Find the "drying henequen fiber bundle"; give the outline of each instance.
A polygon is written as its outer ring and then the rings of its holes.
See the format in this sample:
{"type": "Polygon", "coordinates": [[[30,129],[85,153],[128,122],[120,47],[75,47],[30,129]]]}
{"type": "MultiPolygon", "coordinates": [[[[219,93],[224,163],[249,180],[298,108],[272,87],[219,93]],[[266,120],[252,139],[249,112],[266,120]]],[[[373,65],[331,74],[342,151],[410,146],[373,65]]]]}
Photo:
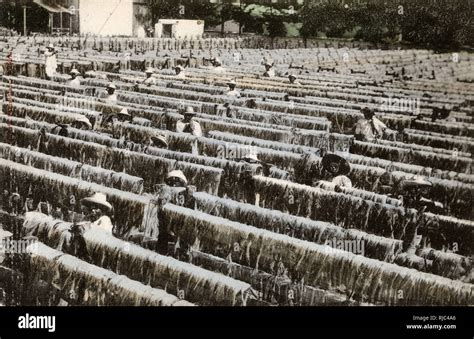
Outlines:
{"type": "Polygon", "coordinates": [[[260,206],[278,210],[296,215],[310,218],[314,220],[328,221],[347,228],[354,228],[390,238],[403,239],[409,230],[415,226],[416,211],[390,205],[377,203],[341,193],[331,192],[308,186],[297,184],[287,181],[258,176],[254,176],[255,192],[260,195],[260,206]]]}
{"type": "Polygon", "coordinates": [[[66,211],[73,212],[80,212],[80,200],[94,193],[99,192],[105,194],[108,200],[114,208],[113,213],[113,217],[115,229],[118,234],[124,233],[133,227],[142,227],[143,223],[148,222],[153,222],[153,220],[144,220],[143,215],[145,206],[150,203],[150,198],[128,192],[124,192],[119,190],[87,182],[23,165],[6,160],[1,160],[0,165],[0,190],[3,192],[18,193],[23,201],[31,195],[35,201],[49,203],[54,209],[59,208],[66,211]]]}
{"type": "Polygon", "coordinates": [[[402,267],[392,264],[364,257],[340,250],[293,238],[213,216],[167,203],[162,211],[167,226],[179,237],[182,245],[189,245],[200,251],[221,257],[231,257],[232,261],[271,273],[276,266],[284,268],[290,278],[312,286],[341,291],[357,300],[372,302],[381,302],[392,305],[472,305],[474,301],[474,285],[464,283],[402,267]]]}
{"type": "Polygon", "coordinates": [[[120,173],[97,167],[82,164],[82,163],[48,155],[27,149],[17,147],[2,143],[0,143],[0,158],[2,158],[52,172],[80,179],[85,181],[94,182],[101,185],[138,194],[143,193],[143,179],[139,177],[131,176],[125,173],[120,173]]]}
{"type": "Polygon", "coordinates": [[[68,296],[68,301],[73,305],[96,306],[108,305],[123,306],[190,306],[194,305],[162,290],[151,287],[130,279],[125,276],[116,274],[109,270],[90,264],[75,257],[53,249],[41,243],[37,242],[27,247],[26,251],[29,255],[29,276],[28,284],[32,284],[34,280],[41,279],[51,284],[64,296],[68,296]]]}
{"type": "Polygon", "coordinates": [[[196,208],[201,211],[215,216],[250,225],[278,233],[304,240],[322,244],[346,240],[360,241],[364,243],[364,251],[363,255],[372,258],[390,262],[402,249],[402,242],[398,240],[382,237],[353,229],[346,229],[327,222],[317,221],[291,215],[275,210],[271,210],[259,207],[249,204],[241,203],[234,200],[216,197],[202,192],[196,192],[194,196],[196,203],[196,208]]]}
{"type": "MultiPolygon", "coordinates": [[[[245,305],[251,292],[250,285],[230,278],[223,275],[211,272],[198,267],[154,252],[114,237],[98,229],[91,229],[83,233],[87,251],[87,256],[90,263],[99,266],[156,288],[163,289],[186,300],[205,305],[245,305]]],[[[25,215],[25,228],[35,231],[29,233],[37,237],[41,241],[54,248],[62,247],[62,242],[65,237],[64,233],[68,231],[72,224],[45,217],[38,218],[36,213],[25,215]]]]}

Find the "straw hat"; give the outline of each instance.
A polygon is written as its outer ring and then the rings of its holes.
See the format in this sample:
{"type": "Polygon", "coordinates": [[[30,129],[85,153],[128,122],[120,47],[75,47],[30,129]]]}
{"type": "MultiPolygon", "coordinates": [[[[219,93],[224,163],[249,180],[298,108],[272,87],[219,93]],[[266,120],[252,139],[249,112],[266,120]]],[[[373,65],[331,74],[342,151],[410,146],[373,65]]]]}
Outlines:
{"type": "Polygon", "coordinates": [[[260,160],[258,158],[257,154],[253,153],[250,153],[246,154],[243,158],[244,160],[251,161],[260,162],[260,160]]]}
{"type": "Polygon", "coordinates": [[[116,89],[116,87],[115,83],[112,82],[108,84],[107,87],[107,88],[116,89]]]}
{"type": "Polygon", "coordinates": [[[182,71],[185,69],[181,66],[177,66],[176,65],[175,70],[179,70],[182,71]]]}
{"type": "Polygon", "coordinates": [[[81,73],[76,69],[74,67],[70,72],[71,76],[73,74],[77,75],[81,73]]]}
{"type": "Polygon", "coordinates": [[[168,146],[168,144],[166,136],[160,135],[161,134],[157,134],[152,136],[151,137],[151,138],[154,144],[158,146],[167,148],[168,146]]]}
{"type": "Polygon", "coordinates": [[[296,75],[295,75],[292,73],[291,72],[288,76],[288,78],[292,78],[297,79],[296,75]]]}
{"type": "Polygon", "coordinates": [[[218,58],[216,58],[213,60],[214,64],[222,65],[222,61],[218,58]]]}
{"type": "Polygon", "coordinates": [[[265,66],[273,67],[273,63],[271,63],[267,61],[267,62],[264,63],[264,67],[265,66]]]}
{"type": "Polygon", "coordinates": [[[55,49],[55,46],[51,43],[46,47],[49,49],[55,49]]]}
{"type": "Polygon", "coordinates": [[[95,193],[93,196],[82,199],[81,203],[86,206],[94,206],[107,209],[107,210],[111,210],[112,209],[112,205],[106,200],[106,195],[102,193],[95,193]]]}
{"type": "Polygon", "coordinates": [[[237,84],[235,80],[233,79],[228,81],[227,80],[226,84],[229,85],[237,86],[237,84]]]}
{"type": "Polygon", "coordinates": [[[187,106],[183,114],[188,115],[196,115],[196,113],[193,108],[192,106],[187,106]]]}
{"type": "Polygon", "coordinates": [[[427,181],[423,176],[419,175],[414,175],[412,178],[404,180],[402,183],[402,187],[405,188],[413,188],[417,187],[421,188],[426,187],[430,187],[432,186],[431,182],[427,181]]]}
{"type": "Polygon", "coordinates": [[[188,185],[187,184],[187,180],[184,174],[181,170],[174,170],[169,172],[166,179],[166,183],[169,183],[169,180],[172,179],[179,179],[183,185],[184,186],[188,185]]]}
{"type": "Polygon", "coordinates": [[[74,120],[74,122],[78,122],[86,124],[89,128],[92,128],[92,125],[87,117],[78,114],[74,120]]]}
{"type": "Polygon", "coordinates": [[[120,112],[117,114],[129,117],[132,116],[129,113],[127,108],[122,108],[120,112]]]}
{"type": "Polygon", "coordinates": [[[339,165],[339,169],[337,173],[333,173],[331,174],[338,175],[344,175],[349,173],[350,171],[350,165],[348,161],[342,157],[338,155],[332,153],[328,153],[323,157],[322,161],[322,165],[324,169],[329,170],[332,164],[336,164],[339,165]]]}
{"type": "Polygon", "coordinates": [[[155,72],[153,68],[152,67],[148,67],[145,72],[146,73],[151,74],[149,73],[154,73],[155,72]]]}

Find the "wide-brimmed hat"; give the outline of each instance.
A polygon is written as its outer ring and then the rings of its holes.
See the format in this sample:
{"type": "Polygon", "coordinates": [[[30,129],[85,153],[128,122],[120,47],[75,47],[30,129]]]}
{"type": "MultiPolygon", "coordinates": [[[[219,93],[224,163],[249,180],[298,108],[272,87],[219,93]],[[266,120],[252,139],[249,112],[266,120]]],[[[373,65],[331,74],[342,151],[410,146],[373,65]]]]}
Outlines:
{"type": "Polygon", "coordinates": [[[55,49],[55,46],[51,43],[46,47],[49,49],[55,49]]]}
{"type": "Polygon", "coordinates": [[[91,206],[103,208],[110,210],[112,209],[112,205],[108,202],[107,203],[106,195],[102,193],[95,193],[95,194],[90,197],[89,197],[82,199],[81,203],[86,206],[91,206]]]}
{"type": "Polygon", "coordinates": [[[166,179],[166,183],[169,183],[169,180],[172,179],[179,179],[185,187],[186,184],[187,186],[187,180],[184,174],[181,170],[174,170],[169,172],[166,179]]]}
{"type": "Polygon", "coordinates": [[[161,134],[158,134],[151,136],[151,138],[154,144],[161,147],[168,147],[168,144],[166,136],[160,135],[161,134]]]}
{"type": "Polygon", "coordinates": [[[256,153],[249,153],[244,156],[243,157],[244,160],[251,161],[260,162],[256,153]]]}
{"type": "Polygon", "coordinates": [[[271,63],[267,61],[267,62],[264,63],[264,67],[265,66],[273,67],[273,63],[271,63]]]}
{"type": "Polygon", "coordinates": [[[153,68],[152,67],[148,67],[145,71],[145,73],[154,73],[155,72],[153,68]]]}
{"type": "Polygon", "coordinates": [[[218,58],[214,58],[213,63],[216,64],[222,65],[222,61],[218,58]]]}
{"type": "Polygon", "coordinates": [[[130,117],[131,115],[129,113],[127,108],[122,108],[118,114],[119,115],[130,117]]]}
{"type": "Polygon", "coordinates": [[[182,113],[185,115],[196,115],[196,112],[195,112],[193,107],[191,106],[187,106],[184,112],[182,113]]]}
{"type": "Polygon", "coordinates": [[[288,78],[292,78],[297,79],[296,75],[292,73],[291,72],[288,76],[288,78]]]}
{"type": "Polygon", "coordinates": [[[237,86],[237,85],[236,81],[232,79],[232,80],[227,81],[226,84],[229,85],[237,86]]]}
{"type": "Polygon", "coordinates": [[[348,161],[342,157],[336,154],[331,153],[327,153],[322,159],[322,167],[328,170],[330,166],[335,163],[339,165],[339,169],[337,173],[333,173],[333,174],[338,175],[345,175],[349,173],[350,171],[350,165],[348,161]]]}
{"type": "Polygon", "coordinates": [[[78,122],[86,124],[89,128],[92,128],[92,125],[88,118],[82,115],[79,114],[75,117],[74,122],[78,122]]]}
{"type": "Polygon", "coordinates": [[[107,87],[107,88],[116,89],[116,87],[115,83],[112,82],[108,84],[107,87]]]}
{"type": "Polygon", "coordinates": [[[73,74],[77,75],[81,73],[76,69],[74,67],[70,72],[71,76],[73,74]]]}
{"type": "Polygon", "coordinates": [[[174,69],[176,70],[177,69],[181,71],[182,71],[185,69],[181,66],[176,66],[174,69]]]}
{"type": "Polygon", "coordinates": [[[427,188],[432,186],[432,183],[427,180],[423,176],[419,175],[414,175],[412,178],[404,180],[402,183],[402,187],[405,188],[427,188]]]}

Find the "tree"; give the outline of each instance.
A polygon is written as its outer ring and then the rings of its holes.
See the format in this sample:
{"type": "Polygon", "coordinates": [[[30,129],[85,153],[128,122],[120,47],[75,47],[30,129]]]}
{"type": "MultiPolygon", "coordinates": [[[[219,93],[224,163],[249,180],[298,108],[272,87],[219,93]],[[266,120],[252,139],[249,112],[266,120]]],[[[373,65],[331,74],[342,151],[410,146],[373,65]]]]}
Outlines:
{"type": "Polygon", "coordinates": [[[268,14],[264,16],[267,27],[268,33],[269,35],[272,39],[276,37],[282,37],[286,36],[287,32],[286,28],[284,24],[284,16],[280,15],[268,14]]]}

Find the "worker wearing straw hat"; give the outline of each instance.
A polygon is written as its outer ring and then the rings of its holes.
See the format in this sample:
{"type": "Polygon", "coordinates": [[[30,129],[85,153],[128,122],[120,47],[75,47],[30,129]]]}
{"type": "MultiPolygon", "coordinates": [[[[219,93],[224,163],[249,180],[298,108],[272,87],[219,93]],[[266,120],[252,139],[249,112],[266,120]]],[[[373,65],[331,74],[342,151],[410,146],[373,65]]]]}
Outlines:
{"type": "Polygon", "coordinates": [[[113,113],[107,116],[108,117],[104,119],[104,126],[109,126],[109,127],[113,126],[118,122],[132,121],[132,117],[127,108],[123,108],[117,113],[113,113]]]}
{"type": "Polygon", "coordinates": [[[298,80],[297,82],[297,78],[295,74],[291,73],[288,75],[289,83],[293,85],[302,86],[302,85],[298,80]]]}
{"type": "Polygon", "coordinates": [[[414,209],[417,211],[416,220],[413,221],[413,226],[409,229],[407,228],[406,234],[403,243],[403,249],[411,254],[415,254],[416,250],[419,246],[421,242],[421,236],[417,234],[418,226],[423,223],[424,213],[427,209],[424,196],[431,190],[432,184],[421,175],[415,175],[412,177],[401,182],[403,204],[406,209],[414,209]]]}
{"type": "Polygon", "coordinates": [[[387,126],[381,121],[375,117],[375,113],[373,109],[365,107],[360,111],[364,114],[364,118],[359,120],[356,124],[354,128],[354,135],[357,140],[370,142],[383,137],[384,133],[387,129],[387,126]]]}
{"type": "Polygon", "coordinates": [[[104,100],[107,103],[112,104],[116,104],[118,101],[117,95],[115,93],[117,87],[116,87],[115,83],[112,82],[107,85],[106,90],[107,94],[104,100]]]}
{"type": "Polygon", "coordinates": [[[71,123],[71,127],[78,129],[88,130],[92,129],[92,125],[88,118],[86,116],[79,114],[77,114],[75,120],[71,123]]]}
{"type": "Polygon", "coordinates": [[[48,44],[47,49],[44,54],[45,58],[45,70],[46,78],[49,80],[52,76],[56,74],[57,68],[57,58],[56,56],[57,52],[53,44],[48,44]]]}
{"type": "Polygon", "coordinates": [[[110,218],[107,214],[111,213],[113,209],[112,205],[108,202],[105,194],[98,192],[89,197],[85,198],[81,200],[81,204],[85,210],[86,218],[90,223],[89,228],[97,228],[101,229],[106,232],[112,234],[113,230],[113,226],[112,222],[110,218]]]}
{"type": "Polygon", "coordinates": [[[227,96],[236,97],[236,98],[240,98],[240,92],[236,90],[236,88],[237,84],[235,80],[232,79],[226,83],[228,87],[228,89],[226,93],[227,96]]]}
{"type": "Polygon", "coordinates": [[[346,176],[350,171],[350,165],[348,161],[342,157],[336,154],[330,153],[324,155],[321,162],[322,168],[322,174],[323,180],[331,181],[333,183],[337,186],[351,188],[352,184],[351,180],[346,176]]]}
{"type": "Polygon", "coordinates": [[[167,175],[165,182],[168,186],[175,187],[186,187],[188,183],[187,179],[184,174],[181,170],[171,170],[167,175]]]}
{"type": "Polygon", "coordinates": [[[225,71],[225,70],[222,66],[222,61],[218,58],[214,58],[212,61],[213,67],[212,71],[215,73],[224,73],[225,71]]]}
{"type": "Polygon", "coordinates": [[[73,68],[70,73],[71,79],[70,81],[69,79],[68,85],[74,87],[80,87],[81,83],[79,77],[78,79],[78,75],[81,73],[75,68],[73,68]]]}
{"type": "Polygon", "coordinates": [[[176,78],[181,79],[185,79],[186,77],[185,71],[183,67],[181,66],[177,66],[173,69],[175,70],[176,78]]]}
{"type": "Polygon", "coordinates": [[[193,107],[189,106],[187,106],[183,114],[184,114],[184,119],[179,120],[176,124],[176,131],[179,132],[189,133],[193,135],[198,137],[202,136],[202,130],[200,125],[197,121],[193,120],[196,115],[195,111],[194,111],[193,107]]]}
{"type": "Polygon", "coordinates": [[[150,137],[150,144],[154,146],[155,147],[166,149],[168,148],[168,144],[166,136],[159,134],[155,134],[150,137]]]}
{"type": "Polygon", "coordinates": [[[263,74],[264,77],[268,77],[273,78],[275,75],[275,71],[273,69],[273,63],[267,61],[264,63],[265,71],[263,74]]]}
{"type": "Polygon", "coordinates": [[[153,76],[155,72],[153,68],[149,67],[145,70],[146,79],[143,82],[143,84],[149,87],[156,84],[155,79],[153,76]]]}

